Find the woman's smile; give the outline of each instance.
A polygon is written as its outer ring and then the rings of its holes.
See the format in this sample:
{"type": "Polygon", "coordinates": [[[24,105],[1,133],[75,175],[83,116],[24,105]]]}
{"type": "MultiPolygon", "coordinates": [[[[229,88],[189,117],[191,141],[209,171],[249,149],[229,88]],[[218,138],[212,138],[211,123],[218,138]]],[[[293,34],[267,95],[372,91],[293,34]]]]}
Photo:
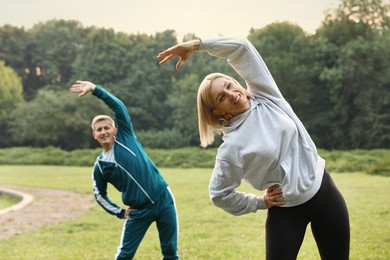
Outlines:
{"type": "Polygon", "coordinates": [[[211,96],[215,103],[215,108],[213,112],[216,116],[220,116],[228,114],[232,117],[247,111],[250,107],[249,97],[245,93],[245,89],[240,86],[237,82],[221,77],[220,77],[213,80],[211,84],[211,91],[210,89],[211,96]]]}

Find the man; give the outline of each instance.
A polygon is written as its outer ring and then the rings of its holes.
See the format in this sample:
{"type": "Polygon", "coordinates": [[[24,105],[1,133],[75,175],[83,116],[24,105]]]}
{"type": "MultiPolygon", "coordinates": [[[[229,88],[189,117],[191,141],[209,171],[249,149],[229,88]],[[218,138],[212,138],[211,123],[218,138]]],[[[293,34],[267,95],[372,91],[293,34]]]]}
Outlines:
{"type": "Polygon", "coordinates": [[[109,213],[125,220],[122,236],[115,259],[132,259],[149,226],[155,221],[158,229],[163,259],[178,259],[177,249],[178,229],[177,213],[173,196],[167,184],[157,168],[146,153],[136,137],[128,112],[123,102],[104,89],[88,81],[77,81],[71,88],[71,92],[78,93],[80,97],[90,93],[103,101],[113,112],[113,118],[106,115],[98,115],[92,121],[93,136],[99,142],[103,149],[102,153],[98,157],[93,170],[93,187],[96,200],[101,207],[109,213]],[[122,201],[129,208],[123,209],[110,200],[107,195],[107,183],[111,183],[122,194],[122,201]]]}

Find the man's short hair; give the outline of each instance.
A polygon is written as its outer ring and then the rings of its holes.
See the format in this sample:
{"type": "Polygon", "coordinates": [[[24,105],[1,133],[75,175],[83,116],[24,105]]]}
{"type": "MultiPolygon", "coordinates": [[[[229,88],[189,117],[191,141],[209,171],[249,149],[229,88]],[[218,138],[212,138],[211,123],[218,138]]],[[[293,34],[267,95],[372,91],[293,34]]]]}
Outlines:
{"type": "Polygon", "coordinates": [[[106,115],[99,115],[94,117],[91,124],[92,130],[94,130],[94,125],[98,122],[106,120],[110,121],[110,122],[113,128],[114,126],[115,128],[115,122],[110,116],[106,115]]]}

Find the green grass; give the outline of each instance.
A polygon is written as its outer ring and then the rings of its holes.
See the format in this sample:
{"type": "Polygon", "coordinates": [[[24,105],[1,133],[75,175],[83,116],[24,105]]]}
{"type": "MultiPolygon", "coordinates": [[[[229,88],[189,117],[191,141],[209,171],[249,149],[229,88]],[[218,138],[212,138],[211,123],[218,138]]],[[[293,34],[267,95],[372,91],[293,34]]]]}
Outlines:
{"type": "MultiPolygon", "coordinates": [[[[208,184],[211,169],[164,169],[162,171],[175,196],[178,209],[180,226],[179,253],[182,259],[219,259],[223,260],[236,259],[264,259],[264,225],[267,211],[260,211],[256,213],[237,217],[229,215],[211,204],[208,197],[208,184]]],[[[89,213],[80,218],[53,226],[44,227],[39,230],[16,236],[0,241],[0,259],[12,260],[37,259],[113,259],[119,240],[123,222],[104,212],[97,204],[89,213]]],[[[349,209],[351,225],[351,259],[361,260],[368,259],[383,260],[390,259],[390,213],[389,198],[390,178],[382,176],[374,176],[362,173],[346,173],[340,174],[332,173],[333,178],[346,199],[349,209]]],[[[0,166],[0,184],[66,189],[91,195],[91,167],[32,166],[0,166]]],[[[137,251],[136,259],[161,259],[156,227],[152,225],[137,251]]],[[[309,228],[297,259],[320,259],[309,228]]],[[[121,201],[118,193],[110,188],[109,195],[117,202],[121,201]]],[[[244,184],[240,190],[254,192],[251,188],[244,184]]]]}
{"type": "Polygon", "coordinates": [[[0,210],[4,209],[13,205],[20,201],[19,200],[11,196],[4,194],[0,194],[0,210]]]}

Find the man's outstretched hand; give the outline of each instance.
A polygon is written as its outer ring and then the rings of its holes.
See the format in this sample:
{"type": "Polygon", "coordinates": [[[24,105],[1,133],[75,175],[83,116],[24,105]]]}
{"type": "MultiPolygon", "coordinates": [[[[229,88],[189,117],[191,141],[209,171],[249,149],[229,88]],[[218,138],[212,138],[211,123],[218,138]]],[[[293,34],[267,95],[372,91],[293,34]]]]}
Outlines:
{"type": "Polygon", "coordinates": [[[70,91],[73,93],[79,93],[79,95],[77,96],[81,97],[86,95],[91,92],[93,92],[96,86],[96,85],[90,82],[86,81],[82,81],[78,80],[75,84],[72,85],[70,91]]]}

